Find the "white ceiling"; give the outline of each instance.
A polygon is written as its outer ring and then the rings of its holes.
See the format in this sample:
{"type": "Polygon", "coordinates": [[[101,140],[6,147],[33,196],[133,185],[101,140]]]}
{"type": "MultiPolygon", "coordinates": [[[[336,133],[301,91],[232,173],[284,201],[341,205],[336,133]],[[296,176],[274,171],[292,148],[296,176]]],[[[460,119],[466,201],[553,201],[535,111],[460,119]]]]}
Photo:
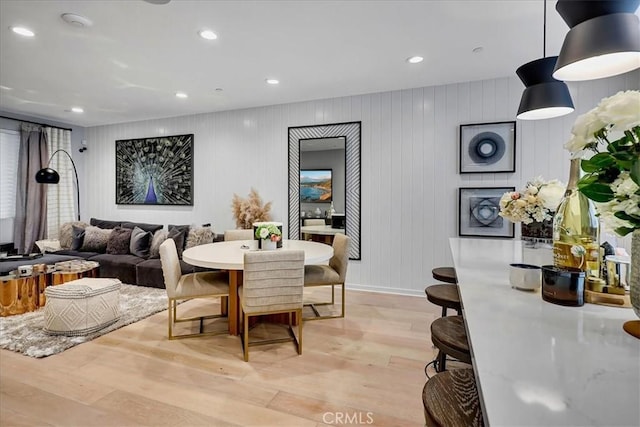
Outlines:
{"type": "MultiPolygon", "coordinates": [[[[294,102],[510,76],[514,76],[516,67],[542,56],[543,0],[345,1],[235,1],[175,0],[160,6],[140,0],[0,1],[0,110],[83,126],[91,126],[294,102]],[[65,23],[60,16],[68,12],[83,15],[94,22],[90,27],[78,28],[65,23]],[[9,26],[25,25],[37,34],[32,39],[14,35],[9,26]],[[217,40],[207,42],[196,34],[201,28],[209,28],[219,35],[217,40]],[[413,55],[425,56],[425,61],[413,66],[404,60],[413,55]],[[265,84],[268,76],[281,80],[277,87],[265,84]],[[84,114],[70,113],[71,106],[84,107],[84,114]],[[185,91],[188,99],[176,99],[175,91],[185,91]],[[479,54],[471,52],[477,47],[484,48],[479,54]]],[[[568,28],[555,10],[555,1],[547,1],[547,56],[557,55],[568,28]]]]}

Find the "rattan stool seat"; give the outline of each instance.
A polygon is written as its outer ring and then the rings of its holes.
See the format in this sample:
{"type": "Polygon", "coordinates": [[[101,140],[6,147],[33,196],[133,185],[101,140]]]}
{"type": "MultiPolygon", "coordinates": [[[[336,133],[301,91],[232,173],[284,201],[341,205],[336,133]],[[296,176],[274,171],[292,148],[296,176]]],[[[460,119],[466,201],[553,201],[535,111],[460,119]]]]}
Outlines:
{"type": "Polygon", "coordinates": [[[432,269],[432,275],[434,279],[440,281],[453,284],[457,284],[457,277],[455,268],[451,267],[438,267],[432,269]]]}
{"type": "Polygon", "coordinates": [[[425,418],[425,425],[430,426],[462,427],[473,426],[483,426],[483,419],[473,369],[457,369],[437,374],[425,384],[422,394],[425,418]]]}

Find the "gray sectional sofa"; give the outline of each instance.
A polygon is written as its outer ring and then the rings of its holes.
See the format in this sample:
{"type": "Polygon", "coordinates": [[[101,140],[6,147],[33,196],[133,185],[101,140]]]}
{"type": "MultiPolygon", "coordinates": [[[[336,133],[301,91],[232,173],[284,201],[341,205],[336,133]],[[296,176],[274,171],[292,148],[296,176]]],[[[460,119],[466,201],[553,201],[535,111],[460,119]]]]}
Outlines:
{"type": "MultiPolygon", "coordinates": [[[[77,257],[98,262],[100,266],[100,277],[111,277],[120,279],[122,283],[159,288],[165,288],[160,258],[155,256],[152,249],[150,255],[145,256],[144,251],[133,253],[121,253],[115,254],[88,250],[82,246],[74,248],[72,243],[72,248],[54,252],[54,254],[77,257]]],[[[160,224],[135,223],[124,221],[110,221],[91,218],[89,225],[103,230],[126,229],[140,229],[153,235],[149,245],[157,243],[158,237],[164,231],[164,226],[160,224]]],[[[189,233],[193,233],[189,226],[170,226],[166,233],[175,239],[181,256],[182,250],[187,246],[189,233]]],[[[199,267],[195,267],[180,260],[182,273],[187,274],[206,270],[199,267]]],[[[222,236],[218,239],[211,231],[211,241],[221,240],[222,236]]],[[[206,240],[197,242],[198,244],[210,242],[206,240]]],[[[82,227],[76,225],[75,230],[82,227]]]]}

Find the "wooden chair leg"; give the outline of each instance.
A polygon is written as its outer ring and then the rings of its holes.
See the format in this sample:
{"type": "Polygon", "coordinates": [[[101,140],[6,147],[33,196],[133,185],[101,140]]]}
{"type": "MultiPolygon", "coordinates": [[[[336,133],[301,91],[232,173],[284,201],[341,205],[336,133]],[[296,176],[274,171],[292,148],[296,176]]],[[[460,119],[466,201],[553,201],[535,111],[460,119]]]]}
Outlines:
{"type": "Polygon", "coordinates": [[[303,327],[302,314],[302,310],[300,309],[296,311],[297,315],[298,323],[298,341],[297,339],[298,347],[298,354],[300,355],[302,354],[302,350],[303,330],[302,332],[303,327]]]}
{"type": "Polygon", "coordinates": [[[248,317],[243,311],[243,343],[244,357],[244,361],[247,362],[249,361],[249,324],[248,317]]]}

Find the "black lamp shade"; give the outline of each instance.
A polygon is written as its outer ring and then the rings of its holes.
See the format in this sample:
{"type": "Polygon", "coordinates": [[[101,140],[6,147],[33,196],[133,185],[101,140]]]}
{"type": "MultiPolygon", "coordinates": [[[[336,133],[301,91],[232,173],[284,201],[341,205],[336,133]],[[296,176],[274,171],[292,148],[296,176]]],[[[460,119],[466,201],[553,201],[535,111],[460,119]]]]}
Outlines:
{"type": "Polygon", "coordinates": [[[567,81],[592,80],[617,75],[640,68],[640,21],[634,13],[640,4],[640,0],[609,0],[603,1],[559,0],[556,6],[556,10],[571,28],[566,36],[553,73],[555,78],[567,81]]]}
{"type": "Polygon", "coordinates": [[[53,169],[48,167],[40,170],[36,173],[36,180],[38,183],[49,184],[58,184],[60,180],[60,175],[53,169]]]}
{"type": "Polygon", "coordinates": [[[517,119],[528,120],[544,119],[556,117],[568,114],[574,111],[574,106],[567,85],[563,82],[553,78],[552,73],[557,57],[544,57],[523,65],[516,70],[518,76],[526,87],[523,93],[517,114],[517,119]]]}

